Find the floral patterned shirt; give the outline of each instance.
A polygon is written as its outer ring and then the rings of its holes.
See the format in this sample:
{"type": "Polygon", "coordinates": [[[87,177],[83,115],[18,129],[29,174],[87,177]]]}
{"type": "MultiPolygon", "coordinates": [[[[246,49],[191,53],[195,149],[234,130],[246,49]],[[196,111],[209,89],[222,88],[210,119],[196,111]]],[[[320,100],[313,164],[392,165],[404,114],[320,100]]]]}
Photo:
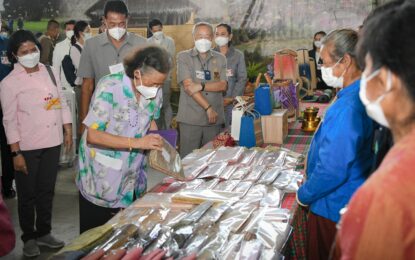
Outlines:
{"type": "MultiPolygon", "coordinates": [[[[80,140],[79,153],[79,171],[76,182],[81,194],[89,201],[99,206],[113,208],[125,208],[133,202],[134,194],[138,199],[147,189],[146,162],[144,151],[136,150],[131,151],[111,149],[89,144],[86,142],[87,129],[80,140]]],[[[138,103],[132,89],[131,79],[126,74],[112,74],[102,78],[98,84],[92,98],[89,113],[83,122],[87,127],[115,135],[134,138],[140,138],[146,134],[150,127],[151,121],[159,118],[163,92],[159,91],[154,99],[146,100],[141,97],[138,103]]]]}

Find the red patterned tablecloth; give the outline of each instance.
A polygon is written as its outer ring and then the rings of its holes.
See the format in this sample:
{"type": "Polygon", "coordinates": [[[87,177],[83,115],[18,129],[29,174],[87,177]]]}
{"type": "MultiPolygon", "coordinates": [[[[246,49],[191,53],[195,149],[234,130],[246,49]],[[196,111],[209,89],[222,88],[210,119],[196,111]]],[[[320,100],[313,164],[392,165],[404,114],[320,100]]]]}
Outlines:
{"type": "MultiPolygon", "coordinates": [[[[298,206],[295,198],[295,194],[286,194],[282,203],[282,208],[290,209],[294,213],[292,221],[293,231],[284,252],[286,259],[306,259],[306,249],[307,227],[307,209],[298,206]]],[[[301,154],[306,155],[312,140],[314,133],[305,132],[301,130],[301,122],[297,121],[289,124],[289,131],[288,135],[284,141],[284,144],[279,146],[301,154]]],[[[323,117],[328,105],[329,104],[311,103],[300,103],[300,109],[303,110],[307,107],[313,106],[319,108],[319,116],[323,117]]],[[[163,192],[169,187],[170,183],[161,183],[153,188],[150,192],[163,192]]]]}

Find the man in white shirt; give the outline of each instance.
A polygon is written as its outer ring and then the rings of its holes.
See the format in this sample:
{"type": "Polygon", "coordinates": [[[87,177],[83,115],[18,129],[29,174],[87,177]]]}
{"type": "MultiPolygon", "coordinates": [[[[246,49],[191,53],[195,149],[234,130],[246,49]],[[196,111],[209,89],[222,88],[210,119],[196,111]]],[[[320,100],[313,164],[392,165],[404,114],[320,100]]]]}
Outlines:
{"type": "MultiPolygon", "coordinates": [[[[149,29],[153,36],[147,39],[148,43],[158,45],[166,49],[170,55],[172,60],[175,55],[176,50],[174,41],[171,37],[164,35],[163,30],[163,26],[160,20],[154,19],[149,22],[149,29]]],[[[163,102],[161,111],[160,118],[156,121],[159,129],[167,129],[171,128],[171,125],[173,114],[170,102],[171,92],[171,73],[165,81],[162,88],[163,94],[163,102]]]]}
{"type": "Polygon", "coordinates": [[[57,44],[56,45],[53,54],[52,66],[59,72],[61,82],[63,87],[66,88],[71,87],[71,86],[67,81],[64,74],[62,67],[62,61],[65,56],[69,54],[70,48],[72,44],[71,43],[71,39],[74,34],[74,27],[76,22],[74,20],[70,20],[70,21],[65,22],[64,27],[65,25],[65,30],[66,38],[62,41],[57,44]]]}

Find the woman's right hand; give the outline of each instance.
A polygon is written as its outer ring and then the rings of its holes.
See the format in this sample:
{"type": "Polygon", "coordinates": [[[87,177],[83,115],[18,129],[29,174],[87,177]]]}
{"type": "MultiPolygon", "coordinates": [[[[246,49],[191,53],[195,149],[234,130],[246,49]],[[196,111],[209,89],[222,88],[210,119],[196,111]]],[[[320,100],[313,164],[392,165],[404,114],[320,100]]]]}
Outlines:
{"type": "Polygon", "coordinates": [[[28,173],[28,172],[25,160],[22,154],[19,155],[13,158],[13,162],[15,171],[22,172],[27,175],[28,173]]]}
{"type": "Polygon", "coordinates": [[[163,143],[162,138],[160,135],[156,134],[150,134],[141,138],[135,139],[136,141],[136,146],[135,144],[133,148],[147,150],[162,150],[163,143]]]}

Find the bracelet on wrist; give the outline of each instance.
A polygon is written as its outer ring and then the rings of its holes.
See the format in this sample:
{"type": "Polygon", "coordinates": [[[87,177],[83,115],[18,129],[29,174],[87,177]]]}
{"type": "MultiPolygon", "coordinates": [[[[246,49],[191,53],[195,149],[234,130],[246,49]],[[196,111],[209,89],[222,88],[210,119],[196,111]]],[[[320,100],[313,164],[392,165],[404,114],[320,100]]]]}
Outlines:
{"type": "Polygon", "coordinates": [[[205,108],[206,113],[209,109],[209,108],[213,107],[209,104],[209,106],[205,108]]]}

